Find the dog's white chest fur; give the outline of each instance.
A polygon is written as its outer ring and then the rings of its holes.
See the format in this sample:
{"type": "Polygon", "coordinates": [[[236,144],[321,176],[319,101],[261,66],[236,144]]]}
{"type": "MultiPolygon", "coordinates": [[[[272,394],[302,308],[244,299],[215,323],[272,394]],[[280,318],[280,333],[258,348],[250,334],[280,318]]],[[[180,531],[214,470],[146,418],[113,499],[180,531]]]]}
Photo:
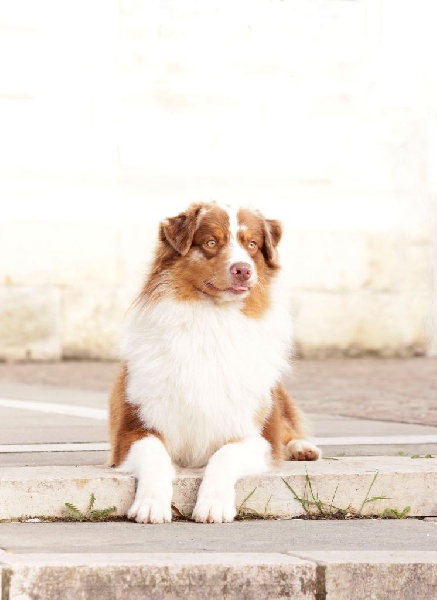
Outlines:
{"type": "Polygon", "coordinates": [[[254,319],[243,314],[238,303],[215,304],[208,299],[190,303],[165,298],[154,305],[135,309],[128,320],[122,344],[122,354],[128,365],[127,397],[129,402],[140,406],[140,413],[146,426],[163,434],[171,458],[180,466],[202,467],[214,452],[225,443],[258,433],[256,418],[258,411],[269,407],[271,390],[288,364],[291,336],[291,326],[287,308],[280,303],[273,303],[261,319],[254,319]]]}

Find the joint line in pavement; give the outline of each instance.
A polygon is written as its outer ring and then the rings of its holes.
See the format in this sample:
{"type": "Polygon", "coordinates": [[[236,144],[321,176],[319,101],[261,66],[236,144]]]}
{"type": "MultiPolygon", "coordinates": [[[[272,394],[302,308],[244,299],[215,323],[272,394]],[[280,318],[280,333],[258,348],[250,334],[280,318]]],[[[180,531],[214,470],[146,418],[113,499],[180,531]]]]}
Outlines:
{"type": "Polygon", "coordinates": [[[54,403],[47,403],[35,401],[17,400],[16,399],[0,398],[0,407],[39,412],[64,415],[101,420],[107,420],[108,416],[108,411],[105,409],[101,409],[54,403]]]}

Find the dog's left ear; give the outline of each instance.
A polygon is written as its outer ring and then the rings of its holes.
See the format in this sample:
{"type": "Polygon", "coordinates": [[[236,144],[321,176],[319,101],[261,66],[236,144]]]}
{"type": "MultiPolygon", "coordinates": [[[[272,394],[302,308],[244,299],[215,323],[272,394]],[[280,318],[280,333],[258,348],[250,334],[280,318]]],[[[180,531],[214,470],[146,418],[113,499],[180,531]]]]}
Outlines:
{"type": "Polygon", "coordinates": [[[262,251],[268,265],[272,268],[279,268],[277,247],[282,237],[282,226],[280,222],[276,220],[271,220],[265,219],[264,226],[264,242],[262,251]]]}
{"type": "Polygon", "coordinates": [[[187,254],[191,246],[196,228],[197,218],[200,208],[199,206],[194,206],[174,217],[163,220],[160,226],[160,238],[162,241],[166,240],[173,248],[183,256],[187,254]]]}

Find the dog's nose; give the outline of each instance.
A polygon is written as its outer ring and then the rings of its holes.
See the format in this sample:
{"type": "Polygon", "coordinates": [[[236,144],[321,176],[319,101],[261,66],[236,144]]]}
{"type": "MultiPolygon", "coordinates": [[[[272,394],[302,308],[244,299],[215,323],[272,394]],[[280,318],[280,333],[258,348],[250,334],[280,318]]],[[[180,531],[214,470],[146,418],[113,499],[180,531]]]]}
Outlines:
{"type": "Polygon", "coordinates": [[[230,268],[230,272],[234,280],[240,282],[244,282],[250,279],[252,274],[252,270],[251,266],[247,263],[242,262],[238,262],[233,264],[230,268]]]}

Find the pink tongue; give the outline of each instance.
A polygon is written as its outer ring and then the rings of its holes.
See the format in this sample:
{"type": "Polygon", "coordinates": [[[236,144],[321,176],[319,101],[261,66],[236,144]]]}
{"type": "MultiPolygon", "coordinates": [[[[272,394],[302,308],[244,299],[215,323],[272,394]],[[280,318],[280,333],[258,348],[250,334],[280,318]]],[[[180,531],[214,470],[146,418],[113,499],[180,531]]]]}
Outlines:
{"type": "Polygon", "coordinates": [[[247,291],[247,286],[233,286],[232,289],[236,291],[247,291]]]}

